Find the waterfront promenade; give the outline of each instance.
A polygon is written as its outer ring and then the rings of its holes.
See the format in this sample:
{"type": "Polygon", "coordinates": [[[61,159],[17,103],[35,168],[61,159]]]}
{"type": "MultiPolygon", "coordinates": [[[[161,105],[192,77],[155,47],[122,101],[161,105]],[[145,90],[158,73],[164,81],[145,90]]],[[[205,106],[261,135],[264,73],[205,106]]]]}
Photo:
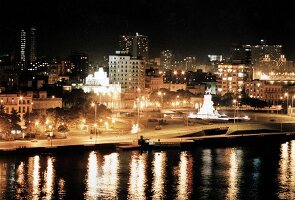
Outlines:
{"type": "MultiPolygon", "coordinates": [[[[156,141],[160,140],[164,142],[176,142],[191,139],[185,136],[199,132],[205,129],[210,129],[224,127],[229,127],[227,134],[227,136],[241,130],[256,130],[260,129],[263,130],[267,129],[281,131],[295,131],[295,118],[285,115],[254,113],[253,113],[250,114],[251,120],[246,122],[232,123],[198,123],[192,126],[185,125],[182,120],[170,120],[167,125],[162,126],[162,130],[155,130],[153,125],[151,125],[137,134],[132,134],[129,132],[121,133],[103,132],[96,135],[78,131],[69,132],[67,138],[63,139],[44,139],[5,141],[0,141],[0,150],[8,150],[20,148],[56,147],[59,146],[84,145],[107,144],[130,143],[137,140],[141,136],[150,139],[150,141],[156,141]]],[[[204,139],[209,138],[212,136],[198,136],[199,139],[204,139]]],[[[225,137],[223,135],[216,137],[225,137]]]]}

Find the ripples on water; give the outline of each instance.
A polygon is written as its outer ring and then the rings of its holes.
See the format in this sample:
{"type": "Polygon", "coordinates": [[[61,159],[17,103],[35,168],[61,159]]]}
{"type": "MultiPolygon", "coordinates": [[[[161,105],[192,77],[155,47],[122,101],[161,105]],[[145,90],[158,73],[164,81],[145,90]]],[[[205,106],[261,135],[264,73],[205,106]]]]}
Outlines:
{"type": "Polygon", "coordinates": [[[259,147],[219,148],[201,148],[191,151],[151,151],[142,153],[138,151],[126,152],[104,152],[94,151],[77,155],[60,154],[56,155],[39,155],[28,157],[12,157],[0,158],[0,199],[120,199],[178,199],[182,200],[189,199],[262,199],[276,198],[283,199],[295,199],[295,140],[281,144],[276,144],[259,147]]]}

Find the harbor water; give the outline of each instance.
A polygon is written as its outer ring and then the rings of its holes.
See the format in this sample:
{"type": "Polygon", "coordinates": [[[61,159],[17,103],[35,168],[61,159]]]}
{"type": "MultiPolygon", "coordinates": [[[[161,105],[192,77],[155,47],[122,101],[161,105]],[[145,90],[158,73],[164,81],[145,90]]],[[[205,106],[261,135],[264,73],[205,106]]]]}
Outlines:
{"type": "Polygon", "coordinates": [[[278,142],[256,145],[230,146],[224,147],[202,147],[189,150],[145,151],[86,151],[79,153],[65,153],[25,155],[0,156],[0,199],[182,199],[286,199],[295,199],[295,140],[286,142],[278,142]]]}

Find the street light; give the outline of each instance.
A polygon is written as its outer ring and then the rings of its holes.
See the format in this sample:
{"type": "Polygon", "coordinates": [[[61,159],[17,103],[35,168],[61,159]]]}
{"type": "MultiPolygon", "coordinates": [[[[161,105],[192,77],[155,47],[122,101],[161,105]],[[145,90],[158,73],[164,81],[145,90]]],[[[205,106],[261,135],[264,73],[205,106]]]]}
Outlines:
{"type": "Polygon", "coordinates": [[[163,102],[163,96],[167,95],[166,94],[164,91],[163,94],[160,90],[158,93],[159,97],[160,95],[161,100],[161,104],[162,108],[164,107],[163,102]]]}
{"type": "Polygon", "coordinates": [[[49,134],[51,147],[52,147],[52,140],[53,134],[52,129],[52,125],[50,125],[48,126],[50,130],[49,134]]]}
{"type": "Polygon", "coordinates": [[[36,135],[37,133],[39,122],[37,119],[35,122],[36,131],[36,135]]]}
{"type": "Polygon", "coordinates": [[[97,123],[94,124],[95,130],[95,145],[97,141],[97,123]]]}
{"type": "Polygon", "coordinates": [[[113,116],[112,118],[112,127],[115,128],[115,124],[116,120],[113,116]]]}
{"type": "Polygon", "coordinates": [[[234,109],[234,122],[235,124],[236,112],[236,106],[237,100],[235,99],[233,99],[234,109]]]}
{"type": "Polygon", "coordinates": [[[284,94],[284,95],[287,99],[287,104],[286,109],[287,107],[286,112],[287,110],[287,116],[288,114],[288,105],[289,107],[288,103],[289,95],[286,91],[284,94]]]}
{"type": "Polygon", "coordinates": [[[294,107],[293,101],[295,97],[295,95],[293,95],[292,98],[292,105],[291,103],[293,109],[293,105],[294,107]]]}
{"type": "Polygon", "coordinates": [[[91,106],[94,107],[95,112],[94,110],[95,117],[94,115],[95,119],[94,117],[94,123],[96,123],[96,114],[97,110],[96,112],[97,108],[97,104],[93,102],[92,101],[91,106]]]}
{"type": "Polygon", "coordinates": [[[292,102],[291,107],[292,105],[291,111],[291,115],[293,115],[293,108],[294,104],[293,103],[295,96],[294,94],[292,97],[292,102]]]}

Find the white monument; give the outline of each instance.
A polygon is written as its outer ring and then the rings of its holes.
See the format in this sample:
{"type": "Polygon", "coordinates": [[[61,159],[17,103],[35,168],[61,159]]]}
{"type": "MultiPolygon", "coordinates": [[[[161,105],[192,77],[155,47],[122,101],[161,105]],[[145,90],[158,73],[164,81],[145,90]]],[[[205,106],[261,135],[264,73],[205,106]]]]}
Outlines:
{"type": "Polygon", "coordinates": [[[196,114],[191,114],[190,113],[189,118],[193,118],[210,119],[217,119],[221,117],[221,116],[218,112],[213,106],[213,104],[214,104],[212,100],[211,89],[209,88],[207,88],[205,92],[203,104],[200,109],[198,113],[196,114]]]}

